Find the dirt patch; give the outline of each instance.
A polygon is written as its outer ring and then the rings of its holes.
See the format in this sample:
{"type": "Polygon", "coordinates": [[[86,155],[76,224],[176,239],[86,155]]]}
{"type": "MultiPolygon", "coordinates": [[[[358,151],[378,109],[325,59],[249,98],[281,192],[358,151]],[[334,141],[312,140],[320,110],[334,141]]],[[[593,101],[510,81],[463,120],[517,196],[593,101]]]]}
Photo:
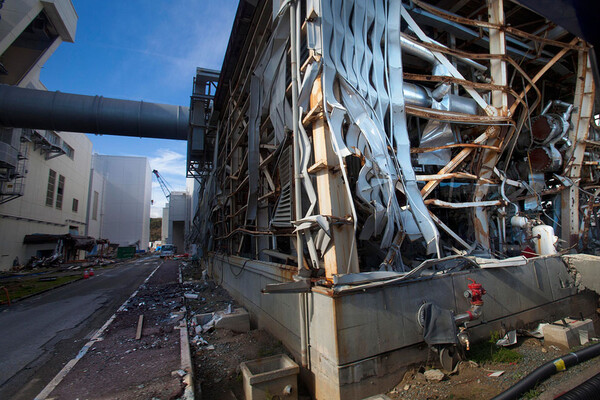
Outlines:
{"type": "MultiPolygon", "coordinates": [[[[423,372],[432,367],[424,365],[407,372],[402,381],[387,395],[393,399],[409,399],[413,400],[430,399],[489,399],[509,388],[541,365],[557,358],[567,353],[554,346],[544,346],[542,341],[531,338],[521,339],[512,349],[523,357],[519,361],[507,363],[491,362],[476,363],[467,361],[460,364],[456,373],[448,375],[440,382],[427,381],[423,372]],[[495,377],[489,375],[497,371],[504,371],[501,376],[495,377]]],[[[600,371],[600,359],[595,358],[586,362],[555,375],[524,395],[525,399],[534,398],[550,388],[553,388],[571,379],[585,369],[594,368],[600,371]]]]}
{"type": "MultiPolygon", "coordinates": [[[[243,399],[243,379],[238,365],[242,362],[283,353],[289,355],[281,343],[264,330],[255,329],[245,333],[236,333],[226,329],[215,329],[199,335],[209,344],[202,344],[197,340],[192,340],[192,354],[194,362],[195,379],[197,390],[201,390],[202,398],[209,399],[243,399]]],[[[194,338],[196,334],[191,319],[194,315],[225,310],[230,305],[234,308],[238,306],[224,289],[210,281],[192,281],[184,282],[184,290],[198,295],[198,299],[186,299],[188,311],[190,328],[190,338],[194,338]]],[[[184,268],[184,276],[191,276],[191,272],[186,275],[184,268]]]]}
{"type": "Polygon", "coordinates": [[[168,261],[163,264],[146,284],[141,286],[136,296],[130,300],[125,308],[116,313],[116,317],[104,333],[103,339],[95,344],[51,394],[52,398],[63,399],[85,398],[90,399],[177,399],[183,392],[184,386],[179,375],[172,373],[180,369],[180,334],[177,328],[181,317],[176,314],[183,306],[181,299],[181,286],[178,282],[178,262],[168,261]],[[144,315],[142,335],[140,340],[135,339],[139,315],[144,315]]]}

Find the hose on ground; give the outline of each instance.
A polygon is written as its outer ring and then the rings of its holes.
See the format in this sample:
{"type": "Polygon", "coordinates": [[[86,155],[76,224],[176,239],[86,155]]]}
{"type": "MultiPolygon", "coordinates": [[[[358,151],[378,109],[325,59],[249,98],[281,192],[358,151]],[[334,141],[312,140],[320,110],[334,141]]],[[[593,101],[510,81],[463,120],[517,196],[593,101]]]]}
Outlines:
{"type": "Polygon", "coordinates": [[[557,400],[593,400],[597,399],[600,392],[600,373],[599,373],[575,388],[564,394],[560,396],[557,400]]]}
{"type": "Polygon", "coordinates": [[[493,398],[493,400],[509,400],[518,399],[524,393],[533,388],[540,382],[548,378],[557,372],[563,371],[570,367],[600,355],[600,343],[599,343],[565,355],[559,358],[542,365],[511,387],[493,398]]]}

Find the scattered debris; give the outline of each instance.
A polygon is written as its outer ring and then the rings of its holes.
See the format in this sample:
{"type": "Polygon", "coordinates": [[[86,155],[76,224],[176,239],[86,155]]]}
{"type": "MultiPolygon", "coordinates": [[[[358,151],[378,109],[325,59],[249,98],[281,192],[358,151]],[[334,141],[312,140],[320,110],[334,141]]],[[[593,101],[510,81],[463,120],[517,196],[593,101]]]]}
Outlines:
{"type": "Polygon", "coordinates": [[[437,381],[437,382],[441,381],[445,378],[445,374],[441,371],[438,369],[432,369],[424,372],[424,374],[425,378],[429,381],[437,381]]]}
{"type": "Polygon", "coordinates": [[[143,324],[144,318],[143,314],[139,316],[136,333],[135,339],[138,340],[140,340],[142,335],[143,324]]]}
{"type": "Polygon", "coordinates": [[[517,334],[516,330],[512,330],[508,332],[507,332],[505,336],[501,339],[500,339],[496,342],[496,346],[508,347],[509,346],[515,345],[517,342],[517,334]]]}

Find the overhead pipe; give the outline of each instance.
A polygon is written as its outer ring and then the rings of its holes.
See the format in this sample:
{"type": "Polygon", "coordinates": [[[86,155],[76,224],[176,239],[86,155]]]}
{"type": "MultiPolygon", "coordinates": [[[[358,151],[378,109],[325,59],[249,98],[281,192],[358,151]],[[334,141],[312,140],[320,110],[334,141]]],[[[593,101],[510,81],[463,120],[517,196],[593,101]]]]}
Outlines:
{"type": "Polygon", "coordinates": [[[118,99],[40,90],[4,85],[0,85],[0,125],[13,128],[23,128],[140,137],[182,140],[188,140],[189,120],[189,111],[188,107],[118,99]]]}

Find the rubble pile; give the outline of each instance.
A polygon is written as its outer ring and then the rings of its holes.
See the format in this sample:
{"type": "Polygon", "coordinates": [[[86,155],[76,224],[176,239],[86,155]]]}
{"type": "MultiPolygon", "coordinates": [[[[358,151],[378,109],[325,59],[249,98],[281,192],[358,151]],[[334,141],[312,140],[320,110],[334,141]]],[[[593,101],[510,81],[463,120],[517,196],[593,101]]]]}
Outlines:
{"type": "MultiPolygon", "coordinates": [[[[197,386],[197,393],[201,392],[203,398],[243,398],[242,376],[239,365],[242,362],[286,352],[282,344],[265,331],[256,329],[250,330],[249,314],[235,302],[224,289],[211,280],[184,281],[184,289],[188,314],[188,324],[190,343],[194,360],[195,381],[197,386]]],[[[184,277],[192,274],[189,270],[187,275],[184,267],[184,277]]]]}

